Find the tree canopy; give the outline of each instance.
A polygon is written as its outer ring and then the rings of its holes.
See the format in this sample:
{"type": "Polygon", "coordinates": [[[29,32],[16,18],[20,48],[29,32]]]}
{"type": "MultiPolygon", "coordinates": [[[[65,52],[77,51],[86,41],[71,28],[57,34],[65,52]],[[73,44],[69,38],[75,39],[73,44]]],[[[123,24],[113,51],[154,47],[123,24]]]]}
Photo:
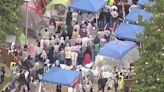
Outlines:
{"type": "Polygon", "coordinates": [[[19,12],[19,8],[22,3],[21,0],[0,0],[0,44],[3,42],[7,34],[10,34],[19,35],[20,31],[21,31],[19,26],[18,23],[21,16],[21,13],[19,12]]]}
{"type": "Polygon", "coordinates": [[[152,0],[156,2],[155,6],[145,6],[145,9],[153,13],[154,14],[154,18],[151,21],[147,22],[140,22],[140,25],[144,25],[145,29],[144,31],[144,35],[140,36],[140,42],[141,42],[143,46],[140,49],[141,54],[141,58],[135,63],[135,71],[134,80],[135,80],[132,90],[133,88],[133,92],[164,92],[164,0],[152,0]]]}

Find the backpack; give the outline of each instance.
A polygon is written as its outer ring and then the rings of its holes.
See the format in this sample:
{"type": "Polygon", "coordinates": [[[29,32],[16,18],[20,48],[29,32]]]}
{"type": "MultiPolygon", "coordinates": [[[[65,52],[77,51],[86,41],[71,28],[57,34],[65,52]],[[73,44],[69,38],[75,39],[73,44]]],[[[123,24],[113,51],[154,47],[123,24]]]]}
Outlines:
{"type": "Polygon", "coordinates": [[[98,52],[100,48],[100,44],[99,43],[95,43],[97,44],[94,44],[94,51],[97,52],[98,52]]]}

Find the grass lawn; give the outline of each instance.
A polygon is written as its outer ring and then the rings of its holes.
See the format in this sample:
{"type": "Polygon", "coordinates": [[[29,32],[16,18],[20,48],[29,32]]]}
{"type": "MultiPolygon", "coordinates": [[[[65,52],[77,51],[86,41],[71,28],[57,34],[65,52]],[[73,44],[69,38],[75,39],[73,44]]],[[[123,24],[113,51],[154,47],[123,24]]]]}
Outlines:
{"type": "Polygon", "coordinates": [[[1,85],[0,83],[0,90],[2,90],[6,84],[10,82],[11,81],[11,77],[6,77],[5,76],[4,81],[1,85]]]}
{"type": "MultiPolygon", "coordinates": [[[[5,76],[4,81],[1,85],[0,83],[0,90],[2,90],[3,89],[5,85],[11,81],[11,77],[6,77],[5,76]]],[[[3,63],[0,59],[0,69],[2,67],[3,63]]]]}

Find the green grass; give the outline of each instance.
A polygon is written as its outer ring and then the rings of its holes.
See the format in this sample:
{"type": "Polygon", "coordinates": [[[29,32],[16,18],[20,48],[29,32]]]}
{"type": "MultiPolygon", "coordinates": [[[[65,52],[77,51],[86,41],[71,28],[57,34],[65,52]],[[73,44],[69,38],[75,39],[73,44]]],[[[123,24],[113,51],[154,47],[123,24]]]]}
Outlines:
{"type": "Polygon", "coordinates": [[[11,77],[6,77],[5,76],[4,81],[1,85],[0,83],[0,90],[2,90],[6,84],[10,82],[11,81],[11,77]]]}

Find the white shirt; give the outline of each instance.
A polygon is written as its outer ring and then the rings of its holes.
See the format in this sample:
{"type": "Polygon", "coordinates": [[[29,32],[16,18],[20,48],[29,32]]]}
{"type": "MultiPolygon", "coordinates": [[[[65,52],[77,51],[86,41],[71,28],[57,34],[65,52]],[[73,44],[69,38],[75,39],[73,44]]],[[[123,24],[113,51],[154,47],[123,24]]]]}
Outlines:
{"type": "Polygon", "coordinates": [[[24,75],[25,75],[25,78],[26,80],[29,74],[29,72],[27,70],[24,75]]]}
{"type": "Polygon", "coordinates": [[[43,34],[41,35],[43,35],[45,39],[49,39],[49,32],[48,31],[46,32],[47,31],[43,32],[43,34]]]}
{"type": "Polygon", "coordinates": [[[39,46],[41,47],[36,46],[36,53],[37,55],[41,54],[41,53],[43,49],[43,47],[39,46]]]}
{"type": "Polygon", "coordinates": [[[77,21],[78,15],[78,13],[77,12],[73,12],[72,15],[72,19],[73,21],[77,21]]]}
{"type": "Polygon", "coordinates": [[[71,47],[65,47],[65,58],[67,59],[71,59],[71,55],[72,51],[71,53],[71,47]]]}
{"type": "Polygon", "coordinates": [[[78,56],[77,52],[72,52],[71,55],[72,64],[76,66],[77,58],[78,56]]]}

